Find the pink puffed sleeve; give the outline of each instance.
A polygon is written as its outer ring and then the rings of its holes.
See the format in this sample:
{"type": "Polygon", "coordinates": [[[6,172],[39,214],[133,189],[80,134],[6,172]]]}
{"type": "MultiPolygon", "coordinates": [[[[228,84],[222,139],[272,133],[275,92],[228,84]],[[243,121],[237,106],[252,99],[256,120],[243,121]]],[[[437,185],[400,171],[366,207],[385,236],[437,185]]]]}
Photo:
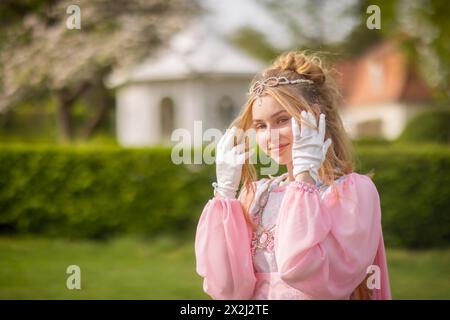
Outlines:
{"type": "MultiPolygon", "coordinates": [[[[289,186],[281,205],[277,233],[275,240],[275,252],[281,279],[289,285],[317,299],[348,299],[353,290],[362,282],[367,275],[367,268],[382,254],[384,260],[384,248],[382,238],[380,201],[376,187],[370,177],[356,173],[351,173],[335,186],[336,193],[329,192],[321,198],[316,187],[310,184],[302,182],[292,182],[289,186]]],[[[380,275],[383,280],[382,285],[388,286],[387,275],[380,275]]],[[[387,268],[384,261],[384,265],[379,267],[387,274],[387,268]]],[[[384,297],[391,297],[388,292],[384,297]]],[[[383,289],[390,291],[388,287],[383,289]]]]}
{"type": "Polygon", "coordinates": [[[214,299],[227,299],[231,300],[250,299],[253,293],[256,283],[250,247],[251,243],[251,230],[244,217],[240,201],[235,199],[227,199],[215,198],[208,201],[201,215],[197,228],[195,240],[196,268],[197,273],[204,278],[203,290],[214,299]]]}

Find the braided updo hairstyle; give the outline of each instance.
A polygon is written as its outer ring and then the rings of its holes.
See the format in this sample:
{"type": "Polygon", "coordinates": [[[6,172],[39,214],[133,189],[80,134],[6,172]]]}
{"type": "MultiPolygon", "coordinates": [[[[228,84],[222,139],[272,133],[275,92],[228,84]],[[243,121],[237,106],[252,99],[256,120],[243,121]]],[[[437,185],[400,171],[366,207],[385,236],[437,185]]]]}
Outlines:
{"type": "Polygon", "coordinates": [[[317,104],[324,112],[328,121],[328,115],[334,112],[341,103],[341,96],[335,84],[334,79],[333,69],[325,67],[320,56],[299,52],[292,51],[281,55],[266,69],[262,72],[261,76],[257,76],[254,80],[265,79],[272,77],[279,77],[284,76],[290,80],[301,79],[313,80],[313,84],[306,85],[302,84],[288,88],[294,93],[299,94],[310,105],[317,104]]]}

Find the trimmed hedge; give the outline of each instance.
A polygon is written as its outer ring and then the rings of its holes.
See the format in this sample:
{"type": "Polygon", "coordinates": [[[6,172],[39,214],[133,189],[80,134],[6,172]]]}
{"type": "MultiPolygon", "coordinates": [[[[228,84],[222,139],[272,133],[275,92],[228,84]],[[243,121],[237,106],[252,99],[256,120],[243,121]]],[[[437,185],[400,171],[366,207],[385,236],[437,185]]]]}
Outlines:
{"type": "Polygon", "coordinates": [[[420,113],[410,120],[399,137],[396,140],[396,142],[407,143],[437,143],[449,145],[450,143],[450,108],[442,108],[436,110],[428,111],[420,113]]]}
{"type": "Polygon", "coordinates": [[[144,233],[179,232],[195,224],[206,199],[211,196],[211,180],[214,172],[211,167],[197,167],[175,166],[170,159],[170,150],[161,148],[149,149],[131,149],[109,148],[96,149],[48,148],[9,148],[1,148],[0,159],[0,231],[18,233],[37,233],[53,236],[85,237],[102,238],[119,233],[144,233]]]}
{"type": "Polygon", "coordinates": [[[361,164],[358,171],[364,173],[373,169],[375,174],[373,180],[377,187],[380,196],[384,237],[387,244],[393,246],[402,246],[416,248],[448,246],[450,242],[450,148],[437,145],[417,145],[411,145],[376,147],[359,147],[358,152],[361,164]]]}
{"type": "MultiPolygon", "coordinates": [[[[215,180],[215,166],[176,166],[170,160],[171,150],[162,148],[143,149],[97,148],[56,148],[2,147],[0,154],[0,233],[35,233],[54,236],[104,238],[121,233],[136,233],[149,235],[165,232],[193,234],[201,211],[206,202],[212,195],[211,183],[215,180]]],[[[450,243],[450,148],[431,146],[382,146],[371,147],[361,146],[357,148],[361,165],[357,167],[357,172],[375,171],[374,181],[380,194],[383,217],[384,238],[388,245],[415,247],[446,246],[450,243]]]]}

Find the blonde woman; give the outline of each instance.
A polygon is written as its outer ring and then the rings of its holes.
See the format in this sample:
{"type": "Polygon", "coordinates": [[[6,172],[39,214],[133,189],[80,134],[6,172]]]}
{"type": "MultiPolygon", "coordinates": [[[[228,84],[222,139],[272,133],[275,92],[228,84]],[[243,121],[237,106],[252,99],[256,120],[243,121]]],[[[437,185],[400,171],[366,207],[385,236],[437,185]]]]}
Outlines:
{"type": "Polygon", "coordinates": [[[339,96],[330,73],[323,65],[319,57],[303,52],[289,52],[277,58],[273,64],[256,77],[250,88],[248,101],[217,145],[216,154],[216,168],[217,182],[213,184],[215,196],[206,204],[198,223],[195,242],[196,272],[203,278],[203,290],[214,299],[391,299],[381,222],[380,198],[375,185],[369,176],[353,172],[352,146],[338,113],[339,96]],[[240,131],[255,130],[257,145],[279,165],[286,165],[287,172],[279,176],[257,180],[255,168],[249,162],[250,150],[240,131]],[[242,182],[242,187],[237,198],[237,191],[242,182]]]}

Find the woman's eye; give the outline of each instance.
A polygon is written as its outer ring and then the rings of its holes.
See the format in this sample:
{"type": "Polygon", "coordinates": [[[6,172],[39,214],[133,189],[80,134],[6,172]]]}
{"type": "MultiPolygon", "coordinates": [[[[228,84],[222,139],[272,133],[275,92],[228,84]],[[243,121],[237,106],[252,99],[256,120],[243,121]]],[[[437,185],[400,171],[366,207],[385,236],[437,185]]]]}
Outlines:
{"type": "Polygon", "coordinates": [[[279,119],[278,123],[285,123],[290,119],[286,118],[283,118],[279,119]]]}
{"type": "Polygon", "coordinates": [[[254,128],[259,129],[264,129],[266,126],[263,124],[258,124],[254,126],[256,127],[254,128]]]}

